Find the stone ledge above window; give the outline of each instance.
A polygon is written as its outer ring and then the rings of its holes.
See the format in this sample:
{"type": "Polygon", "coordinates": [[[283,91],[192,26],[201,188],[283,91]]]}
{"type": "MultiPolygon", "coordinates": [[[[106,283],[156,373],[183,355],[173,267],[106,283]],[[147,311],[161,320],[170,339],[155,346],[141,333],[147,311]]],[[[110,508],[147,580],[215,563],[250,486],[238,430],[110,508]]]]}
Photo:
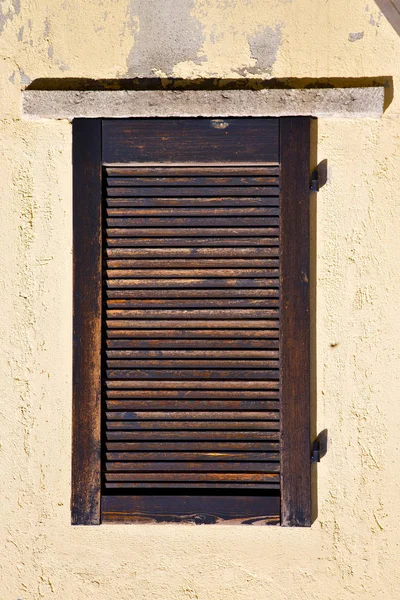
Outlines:
{"type": "Polygon", "coordinates": [[[247,116],[262,117],[307,116],[323,118],[379,118],[383,116],[385,91],[383,86],[375,87],[293,89],[231,90],[133,90],[99,91],[43,90],[26,90],[22,92],[23,114],[24,119],[57,119],[94,118],[167,117],[238,117],[247,116]]]}

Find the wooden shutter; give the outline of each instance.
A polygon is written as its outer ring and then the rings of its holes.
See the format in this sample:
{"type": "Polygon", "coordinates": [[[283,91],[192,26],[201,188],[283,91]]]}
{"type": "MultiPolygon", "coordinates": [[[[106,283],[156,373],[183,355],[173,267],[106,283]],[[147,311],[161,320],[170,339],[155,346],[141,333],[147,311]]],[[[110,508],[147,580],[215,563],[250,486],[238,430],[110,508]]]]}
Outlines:
{"type": "MultiPolygon", "coordinates": [[[[101,473],[95,497],[101,496],[102,522],[158,520],[300,524],[309,524],[309,508],[298,493],[305,488],[304,449],[310,447],[306,429],[297,427],[306,420],[307,364],[300,361],[308,349],[302,336],[307,334],[307,297],[297,297],[308,268],[308,254],[298,246],[308,238],[307,221],[308,169],[297,160],[292,168],[281,164],[279,146],[284,143],[288,155],[300,130],[282,122],[280,144],[277,119],[232,119],[231,133],[218,124],[210,126],[210,119],[103,121],[103,146],[101,164],[103,187],[96,219],[102,231],[95,244],[102,262],[102,290],[95,286],[102,303],[101,340],[95,339],[101,362],[101,408],[102,434],[98,437],[101,473]],[[302,385],[282,385],[282,368],[286,378],[303,377],[302,385]],[[285,281],[300,266],[302,280],[285,281]],[[285,437],[281,422],[295,432],[285,437]],[[293,510],[294,497],[304,511],[293,510]],[[282,468],[296,472],[282,478],[282,468]],[[306,190],[295,191],[300,179],[306,190]],[[303,320],[299,328],[292,318],[296,316],[303,320]],[[300,458],[292,455],[301,447],[300,458]]],[[[303,131],[309,131],[309,119],[303,120],[303,131]]]]}

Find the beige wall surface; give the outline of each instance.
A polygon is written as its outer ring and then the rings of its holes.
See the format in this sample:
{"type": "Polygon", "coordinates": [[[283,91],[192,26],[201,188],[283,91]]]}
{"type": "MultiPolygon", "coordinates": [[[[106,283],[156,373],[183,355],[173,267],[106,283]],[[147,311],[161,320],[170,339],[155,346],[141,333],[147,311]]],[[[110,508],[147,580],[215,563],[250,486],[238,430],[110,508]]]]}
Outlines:
{"type": "Polygon", "coordinates": [[[400,39],[371,0],[87,0],[1,0],[0,5],[0,223],[0,391],[0,600],[171,600],[375,600],[400,599],[400,475],[399,470],[400,238],[400,39]],[[33,79],[66,77],[123,78],[135,76],[252,78],[393,77],[394,99],[381,119],[332,119],[319,121],[319,160],[329,160],[329,181],[318,195],[316,218],[316,389],[319,430],[329,429],[330,447],[318,470],[318,516],[311,529],[287,529],[276,527],[161,525],[70,527],[70,505],[72,276],[71,124],[64,120],[23,121],[21,117],[21,92],[33,79]]]}

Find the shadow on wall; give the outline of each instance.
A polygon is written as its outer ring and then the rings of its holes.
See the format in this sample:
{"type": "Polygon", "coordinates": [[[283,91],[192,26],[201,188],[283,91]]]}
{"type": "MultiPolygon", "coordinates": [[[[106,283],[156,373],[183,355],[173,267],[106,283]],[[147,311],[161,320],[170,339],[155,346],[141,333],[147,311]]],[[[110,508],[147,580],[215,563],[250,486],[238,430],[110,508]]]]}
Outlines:
{"type": "Polygon", "coordinates": [[[393,80],[391,76],[382,76],[378,77],[346,78],[284,78],[264,80],[255,78],[247,79],[222,79],[216,78],[187,80],[183,79],[138,78],[126,79],[100,79],[96,80],[83,78],[40,78],[33,81],[26,89],[31,90],[42,90],[53,91],[57,90],[70,91],[140,90],[229,90],[250,89],[254,90],[269,89],[304,89],[321,88],[384,87],[385,92],[384,109],[385,111],[391,103],[393,98],[393,80]]]}
{"type": "Polygon", "coordinates": [[[400,0],[375,0],[379,8],[397,33],[400,36],[400,0]]]}

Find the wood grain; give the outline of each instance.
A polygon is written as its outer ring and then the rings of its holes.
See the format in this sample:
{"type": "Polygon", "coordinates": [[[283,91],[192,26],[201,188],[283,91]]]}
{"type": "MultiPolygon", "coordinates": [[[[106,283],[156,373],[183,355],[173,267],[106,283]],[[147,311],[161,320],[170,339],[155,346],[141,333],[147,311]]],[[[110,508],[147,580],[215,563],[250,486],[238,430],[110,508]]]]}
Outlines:
{"type": "Polygon", "coordinates": [[[309,201],[310,157],[310,118],[281,118],[282,221],[281,234],[281,369],[282,459],[281,482],[282,487],[281,522],[283,526],[309,526],[311,521],[310,442],[310,327],[309,304],[309,201]]]}
{"type": "Polygon", "coordinates": [[[101,486],[100,439],[101,372],[101,289],[102,285],[101,254],[102,231],[101,226],[101,204],[102,196],[101,173],[101,122],[95,119],[89,120],[75,119],[73,123],[73,282],[74,289],[73,304],[73,398],[71,518],[74,525],[100,524],[100,490],[101,486]]]}

